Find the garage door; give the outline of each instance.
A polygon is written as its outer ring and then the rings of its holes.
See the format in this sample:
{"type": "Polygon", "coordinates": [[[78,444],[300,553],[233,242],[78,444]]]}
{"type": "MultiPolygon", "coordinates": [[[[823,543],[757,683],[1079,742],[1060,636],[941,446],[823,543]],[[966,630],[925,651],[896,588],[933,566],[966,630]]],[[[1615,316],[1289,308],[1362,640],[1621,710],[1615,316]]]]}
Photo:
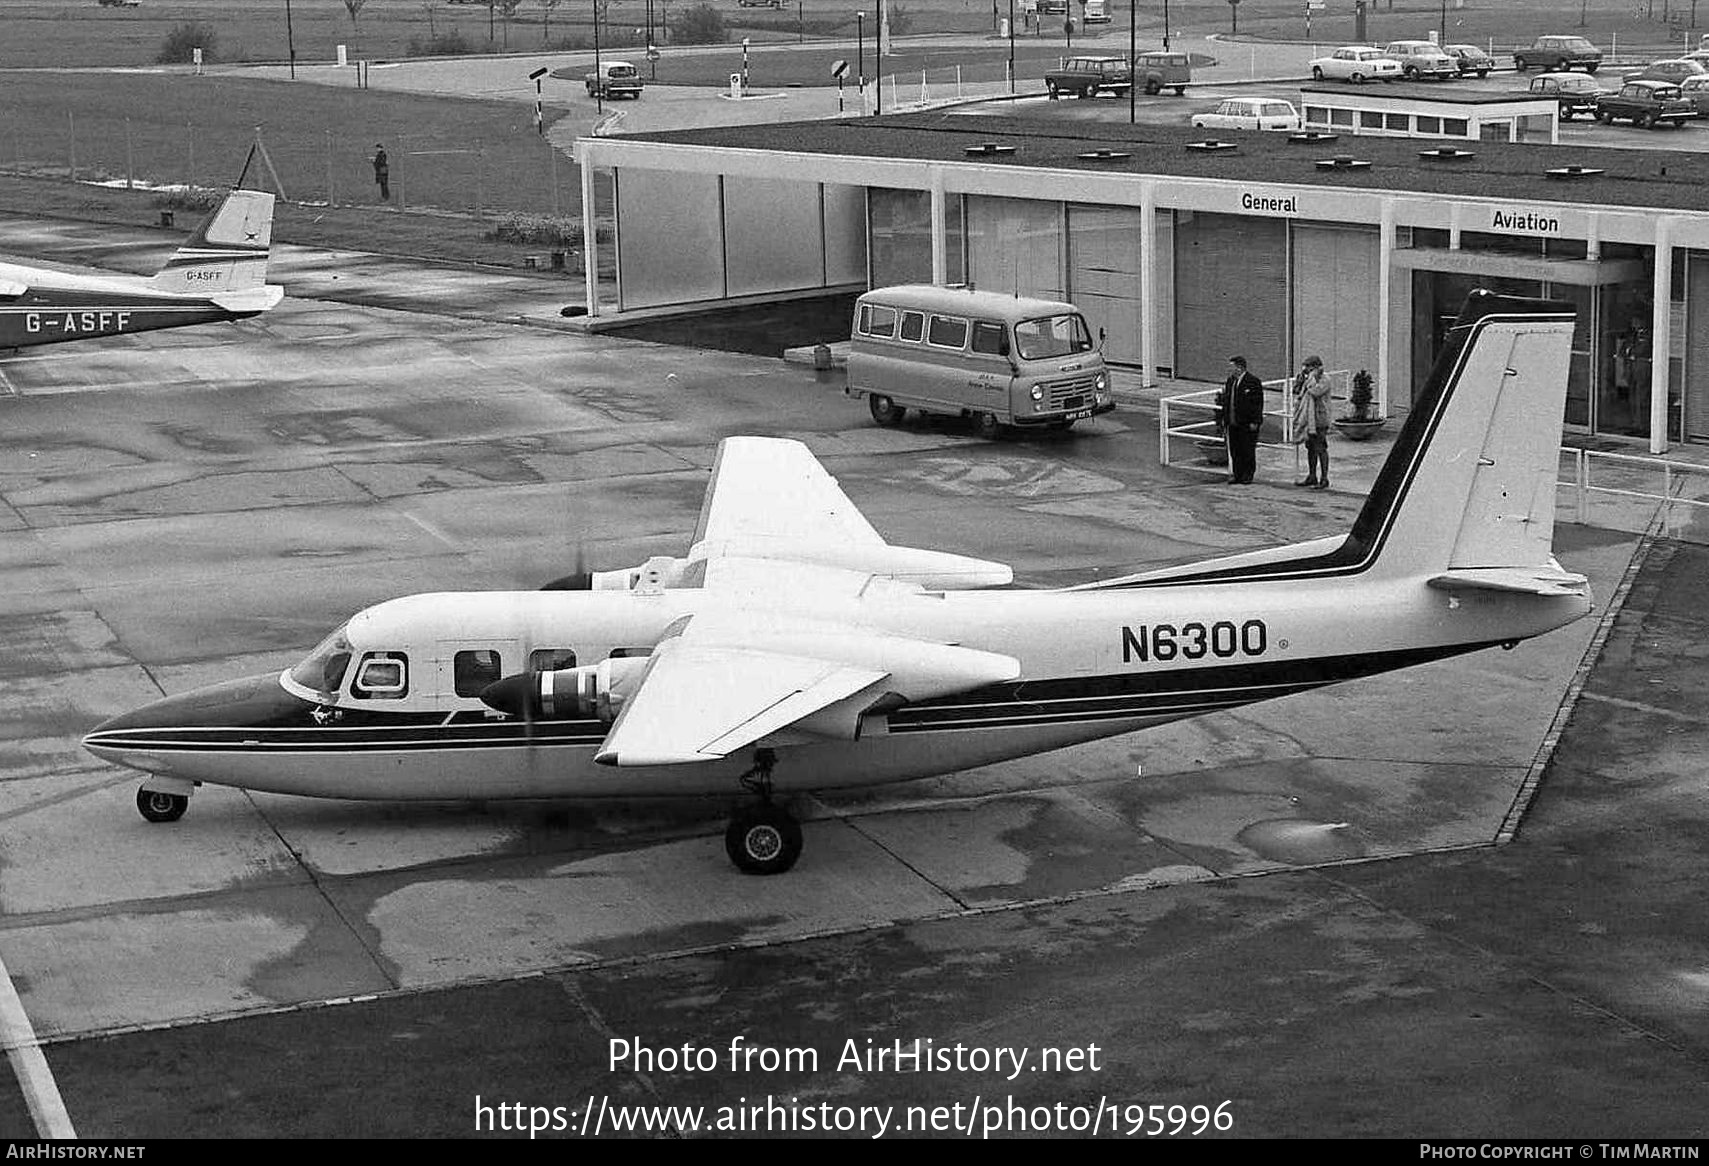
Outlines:
{"type": "Polygon", "coordinates": [[[1287,221],[1178,210],[1175,231],[1175,352],[1178,376],[1219,382],[1225,379],[1228,355],[1245,354],[1252,372],[1266,380],[1288,376],[1287,221]]]}

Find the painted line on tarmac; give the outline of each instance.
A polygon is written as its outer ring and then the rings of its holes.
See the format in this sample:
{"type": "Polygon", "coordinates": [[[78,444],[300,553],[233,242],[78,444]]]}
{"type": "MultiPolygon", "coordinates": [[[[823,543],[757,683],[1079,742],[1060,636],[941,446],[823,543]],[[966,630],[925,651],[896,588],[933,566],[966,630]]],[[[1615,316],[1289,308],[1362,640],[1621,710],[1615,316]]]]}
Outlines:
{"type": "Polygon", "coordinates": [[[76,1139],[76,1134],[42,1050],[42,1045],[31,1025],[4,964],[0,960],[0,1039],[24,1095],[39,1137],[53,1139],[76,1139]]]}

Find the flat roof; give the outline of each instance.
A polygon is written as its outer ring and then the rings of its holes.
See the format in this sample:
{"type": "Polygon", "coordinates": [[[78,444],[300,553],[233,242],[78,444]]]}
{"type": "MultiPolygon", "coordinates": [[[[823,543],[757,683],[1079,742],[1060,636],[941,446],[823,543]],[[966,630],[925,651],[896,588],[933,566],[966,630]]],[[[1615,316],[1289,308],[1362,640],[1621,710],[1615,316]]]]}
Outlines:
{"type": "MultiPolygon", "coordinates": [[[[1050,168],[1146,176],[1271,182],[1338,189],[1433,194],[1479,200],[1525,198],[1600,206],[1709,212],[1709,152],[1347,135],[1330,142],[1297,143],[1284,133],[1221,131],[1214,135],[1190,127],[1073,122],[1027,115],[973,116],[937,111],[857,118],[714,127],[617,136],[615,140],[828,156],[974,163],[986,167],[1050,168]],[[1372,163],[1367,169],[1320,170],[1315,163],[1342,154],[1372,163]],[[1420,159],[1420,152],[1439,145],[1469,151],[1473,156],[1450,161],[1420,159]],[[1549,178],[1546,170],[1572,166],[1604,171],[1595,177],[1549,178]],[[1187,148],[1211,135],[1237,146],[1230,151],[1206,151],[1187,148]],[[1013,152],[970,156],[967,150],[987,143],[1014,147],[1013,152]],[[1080,157],[1101,150],[1129,155],[1101,160],[1080,157]]],[[[1659,134],[1690,134],[1690,130],[1672,129],[1659,134]]]]}
{"type": "Polygon", "coordinates": [[[1532,93],[1523,88],[1502,92],[1476,91],[1456,88],[1451,82],[1401,82],[1359,85],[1339,84],[1326,82],[1301,85],[1299,93],[1344,98],[1354,101],[1375,98],[1391,101],[1397,100],[1437,106],[1444,105],[1483,106],[1522,102],[1553,101],[1556,95],[1532,93]]]}

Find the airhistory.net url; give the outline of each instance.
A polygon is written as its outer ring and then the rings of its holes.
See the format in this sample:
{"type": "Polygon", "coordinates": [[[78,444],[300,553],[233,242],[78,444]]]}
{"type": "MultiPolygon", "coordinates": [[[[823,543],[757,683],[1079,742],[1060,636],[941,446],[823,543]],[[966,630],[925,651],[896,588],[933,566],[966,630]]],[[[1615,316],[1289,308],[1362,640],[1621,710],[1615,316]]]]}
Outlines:
{"type": "Polygon", "coordinates": [[[751,1102],[743,1096],[735,1105],[712,1106],[611,1103],[607,1095],[589,1095],[581,1108],[488,1102],[475,1096],[476,1133],[526,1133],[531,1139],[543,1135],[591,1136],[660,1133],[844,1133],[876,1139],[895,1133],[954,1133],[981,1138],[1009,1134],[1064,1133],[1134,1137],[1228,1132],[1235,1122],[1227,1100],[1216,1106],[1115,1103],[1101,1096],[1095,1104],[1028,1104],[1009,1096],[988,1102],[982,1096],[948,1105],[887,1105],[857,1106],[766,1097],[751,1102]]]}

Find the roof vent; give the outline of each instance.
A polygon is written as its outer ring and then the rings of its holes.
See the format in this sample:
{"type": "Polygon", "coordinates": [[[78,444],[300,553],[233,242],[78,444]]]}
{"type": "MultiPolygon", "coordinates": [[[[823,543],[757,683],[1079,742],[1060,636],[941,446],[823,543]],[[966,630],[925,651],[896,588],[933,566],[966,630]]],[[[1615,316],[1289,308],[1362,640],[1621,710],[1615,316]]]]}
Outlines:
{"type": "Polygon", "coordinates": [[[1202,141],[1188,143],[1186,149],[1202,152],[1220,152],[1238,149],[1238,143],[1222,141],[1213,139],[1207,139],[1202,141]]]}
{"type": "Polygon", "coordinates": [[[1604,169],[1590,168],[1577,165],[1570,165],[1561,167],[1549,169],[1545,171],[1547,177],[1555,179],[1568,179],[1592,177],[1605,173],[1604,169]]]}
{"type": "Polygon", "coordinates": [[[1420,151],[1418,155],[1421,159],[1430,160],[1462,160],[1471,158],[1475,156],[1475,152],[1447,146],[1443,146],[1433,149],[1420,151]]]}
{"type": "Polygon", "coordinates": [[[1006,155],[1015,154],[1017,147],[1011,145],[1004,145],[992,142],[987,142],[980,145],[967,147],[964,152],[970,156],[983,156],[1006,155]]]}
{"type": "Polygon", "coordinates": [[[1350,155],[1338,155],[1329,159],[1318,160],[1315,164],[1318,169],[1327,171],[1336,170],[1357,170],[1368,169],[1373,165],[1370,161],[1357,159],[1350,155]]]}
{"type": "Polygon", "coordinates": [[[1103,148],[1078,154],[1078,159],[1090,161],[1121,161],[1131,158],[1131,153],[1115,151],[1103,148]]]}
{"type": "Polygon", "coordinates": [[[1322,131],[1303,131],[1288,134],[1287,140],[1291,143],[1304,144],[1314,144],[1331,142],[1337,140],[1339,134],[1322,131]]]}

